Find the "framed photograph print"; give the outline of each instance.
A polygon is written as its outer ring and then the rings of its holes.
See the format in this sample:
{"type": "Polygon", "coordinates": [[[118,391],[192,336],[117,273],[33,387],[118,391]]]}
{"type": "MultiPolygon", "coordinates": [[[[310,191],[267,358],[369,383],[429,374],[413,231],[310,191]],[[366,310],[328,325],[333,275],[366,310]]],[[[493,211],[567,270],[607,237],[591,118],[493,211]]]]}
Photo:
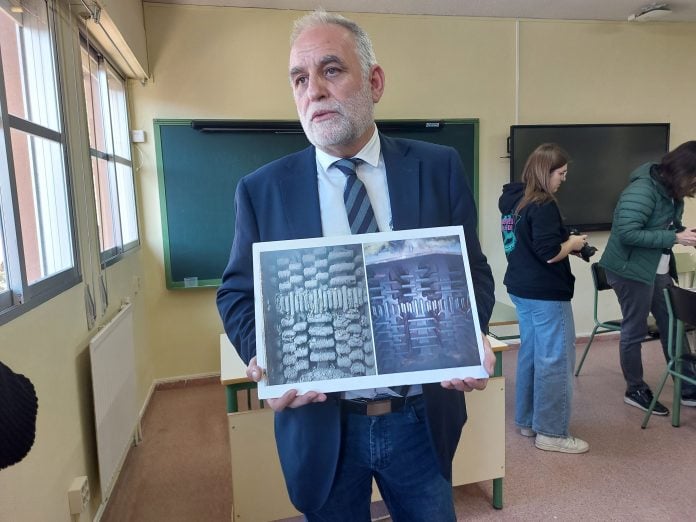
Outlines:
{"type": "Polygon", "coordinates": [[[483,347],[462,226],[260,243],[253,246],[257,359],[266,374],[258,386],[259,399],[279,397],[288,390],[330,392],[437,382],[453,378],[488,377],[483,367],[483,347]]]}

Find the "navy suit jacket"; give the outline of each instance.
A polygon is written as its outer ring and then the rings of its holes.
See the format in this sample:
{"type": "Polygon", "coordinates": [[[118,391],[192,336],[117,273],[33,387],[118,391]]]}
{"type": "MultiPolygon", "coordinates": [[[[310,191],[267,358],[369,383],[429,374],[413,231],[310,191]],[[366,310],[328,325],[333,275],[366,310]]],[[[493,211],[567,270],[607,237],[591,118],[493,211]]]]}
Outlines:
{"type": "MultiPolygon", "coordinates": [[[[235,234],[229,262],[217,294],[217,303],[227,334],[246,364],[256,354],[252,254],[252,243],[259,242],[317,237],[322,236],[315,151],[314,146],[268,164],[242,179],[237,186],[235,234]]],[[[465,178],[460,158],[453,148],[418,141],[390,138],[380,134],[382,156],[385,162],[394,230],[463,225],[481,328],[486,331],[494,301],[492,272],[482,252],[476,232],[477,215],[474,200],[465,178]]],[[[331,396],[327,401],[275,413],[276,443],[290,499],[300,512],[311,512],[321,507],[329,494],[337,464],[341,439],[339,402],[331,396]]],[[[444,389],[437,383],[423,385],[429,433],[443,476],[451,479],[451,464],[466,418],[464,393],[444,389]]]]}

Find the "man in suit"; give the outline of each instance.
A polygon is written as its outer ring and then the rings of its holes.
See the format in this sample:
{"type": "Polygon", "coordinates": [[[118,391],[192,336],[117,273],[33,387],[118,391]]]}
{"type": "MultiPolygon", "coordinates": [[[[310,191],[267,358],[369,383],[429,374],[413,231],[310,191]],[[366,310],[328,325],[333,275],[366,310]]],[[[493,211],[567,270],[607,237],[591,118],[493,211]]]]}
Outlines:
{"type": "MultiPolygon", "coordinates": [[[[288,72],[301,124],[312,146],[268,164],[242,179],[237,186],[235,235],[231,254],[216,301],[228,336],[248,366],[246,375],[259,382],[264,372],[256,363],[253,281],[251,247],[256,242],[351,234],[351,224],[342,198],[348,174],[336,165],[336,160],[357,158],[357,176],[365,186],[379,231],[458,225],[463,225],[481,327],[485,330],[494,304],[492,275],[476,235],[476,207],[464,176],[460,158],[454,149],[417,141],[387,138],[377,131],[372,110],[383,94],[385,76],[376,61],[369,37],[357,24],[341,16],[317,11],[295,21],[288,72]]],[[[464,392],[486,387],[487,379],[465,378],[411,387],[404,398],[387,389],[331,394],[289,391],[279,398],[266,401],[275,411],[276,442],[291,501],[311,521],[368,521],[373,476],[394,520],[455,520],[451,483],[451,464],[466,416],[464,392]],[[368,405],[379,401],[379,416],[368,405]]],[[[486,371],[492,374],[494,355],[484,335],[486,371]]]]}

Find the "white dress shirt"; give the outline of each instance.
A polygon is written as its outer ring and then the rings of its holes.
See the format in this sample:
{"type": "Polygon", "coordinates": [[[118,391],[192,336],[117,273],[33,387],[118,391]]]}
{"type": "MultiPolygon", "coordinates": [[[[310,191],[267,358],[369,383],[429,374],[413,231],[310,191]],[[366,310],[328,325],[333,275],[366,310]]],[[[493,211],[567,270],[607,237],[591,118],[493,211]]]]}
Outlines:
{"type": "MultiPolygon", "coordinates": [[[[321,215],[322,233],[324,237],[351,234],[347,213],[343,197],[347,176],[332,164],[341,158],[330,155],[316,148],[316,158],[320,209],[321,215]]],[[[365,186],[375,217],[380,232],[391,231],[393,228],[391,208],[384,160],[381,153],[381,145],[376,127],[375,126],[372,137],[364,147],[354,157],[363,161],[356,167],[356,174],[365,186]]],[[[389,388],[379,388],[343,392],[343,398],[356,398],[360,397],[371,398],[379,394],[398,395],[389,388]]],[[[408,395],[414,395],[422,392],[420,385],[410,386],[408,395]]]]}
{"type": "MultiPolygon", "coordinates": [[[[316,148],[316,158],[322,229],[323,237],[351,234],[343,196],[347,176],[332,164],[341,158],[332,156],[316,148]]],[[[392,216],[384,160],[381,154],[381,146],[376,126],[371,139],[354,157],[363,161],[357,166],[356,174],[365,186],[372,207],[378,227],[381,232],[392,230],[392,216]]]]}

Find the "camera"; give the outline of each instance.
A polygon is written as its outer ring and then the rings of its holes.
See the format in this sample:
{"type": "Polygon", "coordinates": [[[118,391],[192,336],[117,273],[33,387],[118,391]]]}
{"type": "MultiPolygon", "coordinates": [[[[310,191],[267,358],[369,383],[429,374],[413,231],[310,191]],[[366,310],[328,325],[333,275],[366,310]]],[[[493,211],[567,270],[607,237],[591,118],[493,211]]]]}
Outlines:
{"type": "MultiPolygon", "coordinates": [[[[581,249],[575,252],[585,261],[589,262],[590,258],[597,252],[597,248],[587,243],[585,243],[581,249]]],[[[580,232],[576,229],[571,229],[569,232],[570,235],[580,235],[580,232]]]]}

